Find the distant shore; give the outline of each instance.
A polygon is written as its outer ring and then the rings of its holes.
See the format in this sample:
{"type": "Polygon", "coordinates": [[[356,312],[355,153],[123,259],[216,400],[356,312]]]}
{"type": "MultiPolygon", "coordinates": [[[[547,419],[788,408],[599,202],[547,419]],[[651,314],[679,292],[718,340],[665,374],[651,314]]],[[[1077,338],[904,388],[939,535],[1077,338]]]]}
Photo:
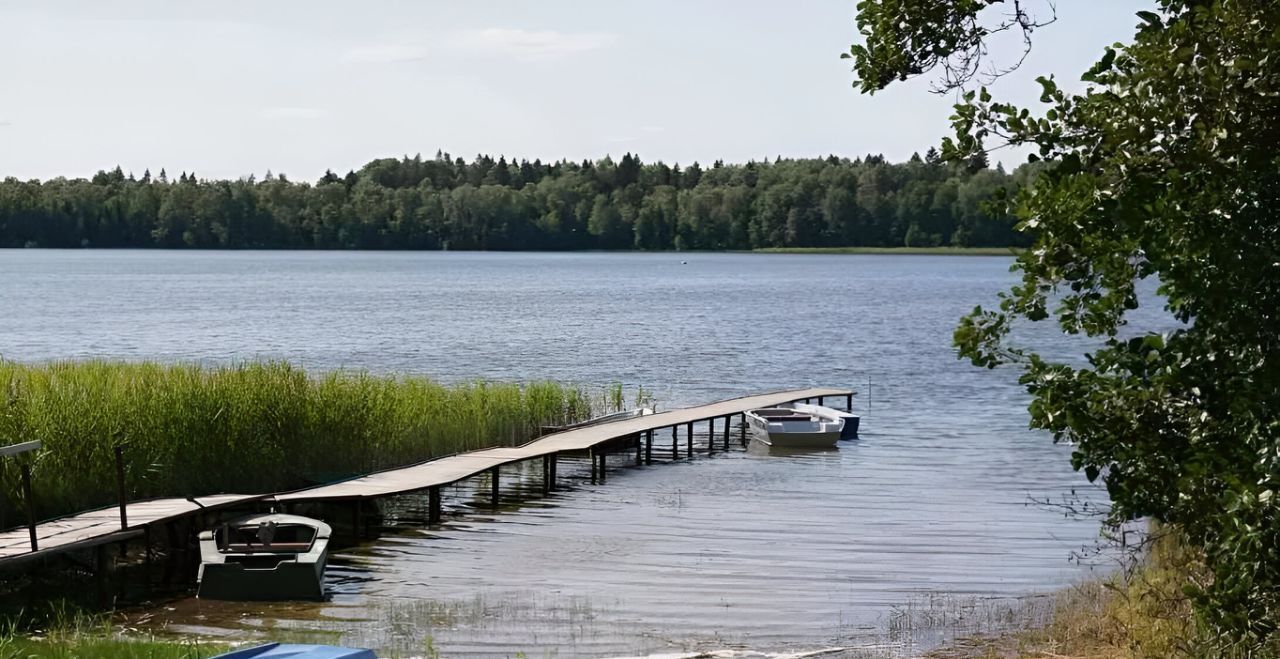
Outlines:
{"type": "Polygon", "coordinates": [[[1022,252],[1023,248],[1007,247],[803,247],[787,248],[764,248],[752,250],[757,253],[812,254],[875,254],[898,255],[946,255],[969,256],[1015,256],[1022,252]]]}

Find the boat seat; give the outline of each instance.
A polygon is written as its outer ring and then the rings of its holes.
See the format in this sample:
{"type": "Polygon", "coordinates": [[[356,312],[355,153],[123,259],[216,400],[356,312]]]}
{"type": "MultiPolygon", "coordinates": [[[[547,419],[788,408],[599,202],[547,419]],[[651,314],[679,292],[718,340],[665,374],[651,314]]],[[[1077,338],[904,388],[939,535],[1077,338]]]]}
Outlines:
{"type": "Polygon", "coordinates": [[[267,552],[303,552],[308,551],[312,543],[308,542],[277,542],[270,545],[233,543],[224,549],[224,551],[238,553],[267,552]]]}

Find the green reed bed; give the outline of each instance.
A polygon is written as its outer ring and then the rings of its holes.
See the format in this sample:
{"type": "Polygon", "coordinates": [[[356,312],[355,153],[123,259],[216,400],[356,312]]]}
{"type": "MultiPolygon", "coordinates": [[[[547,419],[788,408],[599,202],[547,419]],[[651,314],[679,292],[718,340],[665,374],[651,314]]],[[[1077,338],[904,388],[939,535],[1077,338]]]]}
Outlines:
{"type": "MultiPolygon", "coordinates": [[[[93,361],[29,365],[0,361],[0,444],[40,439],[45,447],[32,460],[34,496],[41,519],[66,514],[115,502],[114,446],[124,444],[129,495],[132,499],[225,492],[252,493],[288,489],[473,449],[522,443],[534,436],[539,426],[583,419],[602,404],[576,387],[550,382],[518,384],[478,382],[447,386],[423,378],[370,375],[362,372],[336,372],[314,375],[284,363],[248,363],[222,367],[93,361]]],[[[0,526],[15,526],[23,513],[16,459],[0,460],[0,526]]]]}

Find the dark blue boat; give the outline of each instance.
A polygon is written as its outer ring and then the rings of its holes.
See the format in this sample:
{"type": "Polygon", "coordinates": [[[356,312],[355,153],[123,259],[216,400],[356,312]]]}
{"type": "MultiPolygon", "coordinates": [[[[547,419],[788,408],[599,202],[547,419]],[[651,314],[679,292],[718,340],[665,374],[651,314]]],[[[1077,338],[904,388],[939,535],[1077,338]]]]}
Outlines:
{"type": "Polygon", "coordinates": [[[372,650],[320,645],[288,644],[271,643],[218,655],[211,659],[377,659],[372,650]]]}

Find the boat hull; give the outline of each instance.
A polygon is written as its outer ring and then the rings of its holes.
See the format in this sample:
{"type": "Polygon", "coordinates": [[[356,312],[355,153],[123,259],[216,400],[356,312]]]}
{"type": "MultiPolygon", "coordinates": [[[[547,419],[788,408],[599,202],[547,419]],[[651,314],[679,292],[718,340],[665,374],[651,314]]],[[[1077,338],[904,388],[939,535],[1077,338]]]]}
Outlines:
{"type": "Polygon", "coordinates": [[[323,582],[324,562],[313,563],[283,562],[271,569],[252,569],[238,563],[216,563],[202,565],[197,595],[200,599],[239,601],[274,601],[307,600],[319,601],[324,599],[323,582]]]}
{"type": "Polygon", "coordinates": [[[804,433],[755,432],[755,437],[764,444],[779,448],[832,448],[836,446],[840,438],[840,432],[804,433]]]}

